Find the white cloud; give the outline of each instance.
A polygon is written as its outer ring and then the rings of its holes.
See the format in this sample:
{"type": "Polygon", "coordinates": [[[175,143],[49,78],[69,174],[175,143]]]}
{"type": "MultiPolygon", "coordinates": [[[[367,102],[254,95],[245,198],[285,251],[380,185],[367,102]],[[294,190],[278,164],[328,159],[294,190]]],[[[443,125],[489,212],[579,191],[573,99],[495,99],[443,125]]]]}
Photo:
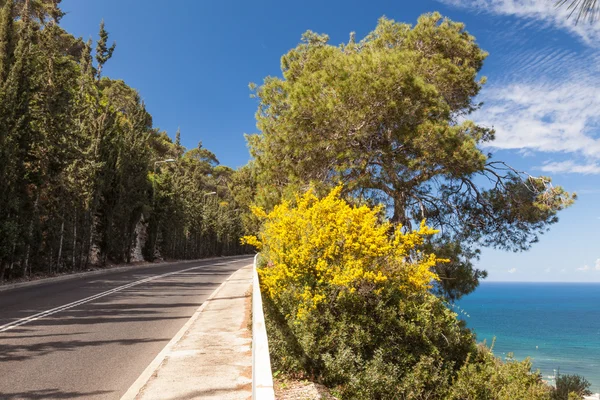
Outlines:
{"type": "Polygon", "coordinates": [[[579,38],[586,43],[593,46],[600,45],[600,24],[581,23],[576,25],[574,18],[568,19],[569,10],[565,7],[557,8],[554,1],[550,0],[439,0],[443,3],[459,7],[472,9],[483,12],[499,15],[512,16],[524,19],[532,23],[548,28],[562,29],[579,38]]]}
{"type": "Polygon", "coordinates": [[[517,268],[511,268],[513,269],[509,269],[508,272],[512,274],[515,274],[513,273],[517,272],[517,268]]]}
{"type": "Polygon", "coordinates": [[[551,272],[551,268],[546,268],[545,271],[547,273],[551,272]]]}
{"type": "MultiPolygon", "coordinates": [[[[532,82],[512,83],[505,87],[497,86],[486,88],[481,97],[486,105],[471,117],[480,124],[494,127],[496,131],[496,140],[489,145],[495,148],[506,149],[531,150],[535,151],[573,153],[581,155],[588,159],[600,159],[600,118],[597,111],[600,107],[600,80],[591,78],[580,81],[567,81],[557,84],[541,82],[532,82]]],[[[582,170],[594,173],[597,164],[591,164],[582,170]]]]}
{"type": "Polygon", "coordinates": [[[594,267],[590,267],[589,265],[584,265],[583,267],[577,268],[577,271],[584,271],[582,272],[593,270],[593,269],[599,271],[600,271],[600,258],[596,260],[594,267]]]}
{"type": "Polygon", "coordinates": [[[543,172],[562,173],[600,174],[600,68],[600,24],[581,23],[575,26],[574,19],[567,19],[567,7],[556,8],[553,0],[437,0],[446,4],[491,15],[514,17],[493,21],[499,29],[494,29],[490,59],[502,73],[492,79],[493,85],[484,87],[479,98],[485,105],[469,118],[484,126],[493,127],[496,131],[496,140],[487,145],[492,149],[516,150],[523,156],[538,152],[563,154],[560,160],[550,160],[537,168],[543,172]],[[588,46],[584,49],[551,40],[557,35],[548,29],[562,30],[578,37],[588,46]]]}
{"type": "Polygon", "coordinates": [[[562,162],[549,162],[538,168],[542,171],[553,173],[574,173],[587,174],[600,174],[600,164],[596,163],[578,164],[572,161],[566,161],[562,162]]]}

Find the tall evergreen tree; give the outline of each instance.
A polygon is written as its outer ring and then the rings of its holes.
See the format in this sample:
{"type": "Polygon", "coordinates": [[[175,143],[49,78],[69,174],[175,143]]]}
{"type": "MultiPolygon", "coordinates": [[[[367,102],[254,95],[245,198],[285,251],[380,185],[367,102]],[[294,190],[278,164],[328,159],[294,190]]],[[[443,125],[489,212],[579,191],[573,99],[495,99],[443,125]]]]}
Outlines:
{"type": "Polygon", "coordinates": [[[38,164],[32,154],[31,150],[36,144],[36,138],[31,125],[32,115],[31,102],[33,92],[35,88],[33,80],[36,74],[33,68],[31,48],[33,44],[33,30],[27,18],[23,17],[23,23],[18,34],[20,38],[15,49],[14,62],[11,67],[5,84],[2,99],[2,110],[3,128],[6,136],[4,146],[5,150],[3,159],[5,180],[4,200],[0,206],[5,212],[5,224],[11,225],[17,223],[17,229],[11,231],[15,236],[8,238],[11,242],[12,251],[10,256],[12,260],[19,259],[24,274],[29,273],[29,265],[34,226],[38,209],[39,189],[39,171],[38,164]]]}
{"type": "Polygon", "coordinates": [[[176,132],[175,139],[175,144],[176,154],[177,158],[180,158],[183,154],[185,150],[183,146],[181,144],[181,131],[179,127],[176,132]]]}
{"type": "Polygon", "coordinates": [[[181,146],[181,132],[179,127],[176,132],[176,136],[175,143],[176,146],[181,146]]]}
{"type": "Polygon", "coordinates": [[[105,28],[105,23],[102,19],[100,26],[99,37],[96,48],[97,74],[98,79],[100,79],[102,72],[103,68],[107,61],[111,58],[116,47],[116,41],[109,47],[107,46],[109,35],[105,28]]]}
{"type": "Polygon", "coordinates": [[[0,6],[3,6],[10,2],[14,3],[13,10],[13,17],[20,17],[34,21],[40,25],[44,25],[49,21],[60,22],[60,19],[65,15],[59,7],[62,0],[0,0],[0,6]]]}
{"type": "Polygon", "coordinates": [[[6,79],[10,68],[11,60],[13,53],[13,37],[14,33],[13,22],[14,24],[13,15],[13,1],[8,1],[2,8],[0,14],[0,87],[6,79]]]}

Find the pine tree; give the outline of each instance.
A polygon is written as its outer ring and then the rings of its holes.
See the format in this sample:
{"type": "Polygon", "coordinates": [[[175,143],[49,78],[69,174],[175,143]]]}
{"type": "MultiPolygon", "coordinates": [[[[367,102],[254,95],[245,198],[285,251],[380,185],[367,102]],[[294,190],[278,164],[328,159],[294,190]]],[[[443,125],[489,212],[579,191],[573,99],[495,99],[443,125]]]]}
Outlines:
{"type": "Polygon", "coordinates": [[[177,158],[180,158],[183,154],[185,152],[185,148],[181,145],[181,131],[179,127],[177,128],[175,139],[175,146],[176,154],[177,158]]]}
{"type": "Polygon", "coordinates": [[[429,243],[437,254],[443,251],[452,262],[437,270],[441,278],[439,286],[449,299],[454,299],[472,291],[485,273],[475,268],[469,260],[482,246],[516,251],[527,250],[557,219],[557,213],[573,203],[575,196],[552,184],[548,177],[532,177],[490,157],[481,149],[494,140],[494,129],[455,117],[468,115],[480,106],[474,100],[485,82],[478,74],[487,55],[462,25],[443,18],[438,12],[421,16],[414,27],[381,17],[375,30],[359,41],[360,51],[352,37],[349,45],[335,46],[328,44],[328,36],[307,32],[299,45],[281,58],[282,78],[268,78],[255,90],[260,102],[256,116],[260,134],[248,136],[251,154],[255,157],[261,185],[268,194],[262,197],[268,209],[273,206],[271,199],[311,183],[321,189],[344,182],[349,193],[388,205],[394,222],[409,230],[424,219],[443,233],[429,243]]]}
{"type": "Polygon", "coordinates": [[[5,165],[3,173],[6,177],[4,194],[5,198],[0,207],[6,206],[5,215],[8,219],[7,223],[11,225],[11,218],[16,219],[17,227],[13,232],[14,236],[10,239],[13,250],[11,256],[12,260],[19,259],[22,266],[24,275],[28,274],[34,224],[38,208],[38,165],[32,157],[31,150],[36,143],[35,136],[31,126],[32,113],[31,106],[33,83],[35,72],[32,68],[32,57],[31,50],[33,39],[33,30],[27,19],[23,18],[24,22],[19,33],[20,38],[15,50],[14,61],[4,86],[2,110],[3,126],[6,136],[4,146],[3,158],[0,162],[5,165]]]}
{"type": "Polygon", "coordinates": [[[32,154],[39,166],[41,200],[39,206],[44,217],[40,226],[40,235],[49,239],[42,241],[37,261],[45,266],[47,272],[61,269],[65,266],[64,257],[66,250],[66,226],[72,224],[73,212],[77,204],[76,199],[79,195],[78,190],[71,185],[72,160],[77,158],[79,154],[74,134],[75,126],[71,111],[76,91],[72,90],[77,85],[77,61],[65,52],[61,39],[65,32],[55,23],[51,21],[38,33],[37,60],[36,64],[39,69],[33,100],[32,126],[35,132],[37,145],[32,149],[32,154]]]}
{"type": "Polygon", "coordinates": [[[97,232],[95,228],[97,224],[96,213],[98,200],[99,186],[98,178],[102,164],[100,157],[102,130],[98,125],[100,118],[100,107],[99,94],[95,79],[95,74],[93,68],[91,50],[92,43],[89,39],[84,46],[79,62],[78,90],[75,101],[73,113],[75,120],[78,145],[82,161],[75,166],[74,173],[79,181],[81,212],[80,218],[81,222],[73,247],[79,247],[76,259],[78,267],[82,268],[88,265],[90,257],[95,261],[96,257],[95,253],[97,232]]]}
{"type": "Polygon", "coordinates": [[[181,146],[181,132],[179,127],[176,132],[176,136],[175,145],[177,146],[181,146]]]}
{"type": "Polygon", "coordinates": [[[111,58],[116,47],[116,42],[113,42],[112,46],[109,49],[107,46],[109,35],[105,28],[104,20],[103,19],[100,25],[99,38],[96,49],[96,60],[98,64],[97,71],[97,78],[100,79],[103,67],[107,61],[111,58]]]}
{"type": "Polygon", "coordinates": [[[13,50],[13,25],[14,21],[12,16],[13,12],[13,1],[7,1],[0,13],[0,86],[6,80],[10,66],[13,50]]]}

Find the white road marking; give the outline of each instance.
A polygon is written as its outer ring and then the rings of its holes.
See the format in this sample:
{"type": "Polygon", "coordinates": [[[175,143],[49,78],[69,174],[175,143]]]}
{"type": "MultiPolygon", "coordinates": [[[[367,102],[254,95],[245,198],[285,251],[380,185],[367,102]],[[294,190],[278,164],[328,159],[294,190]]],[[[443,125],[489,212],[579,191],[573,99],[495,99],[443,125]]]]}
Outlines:
{"type": "Polygon", "coordinates": [[[40,319],[51,315],[92,301],[109,295],[131,287],[135,286],[160,278],[189,271],[207,267],[205,264],[204,266],[200,266],[172,272],[160,275],[153,276],[118,287],[112,289],[77,301],[42,312],[16,320],[4,325],[0,326],[0,332],[4,332],[14,328],[40,319]]]}

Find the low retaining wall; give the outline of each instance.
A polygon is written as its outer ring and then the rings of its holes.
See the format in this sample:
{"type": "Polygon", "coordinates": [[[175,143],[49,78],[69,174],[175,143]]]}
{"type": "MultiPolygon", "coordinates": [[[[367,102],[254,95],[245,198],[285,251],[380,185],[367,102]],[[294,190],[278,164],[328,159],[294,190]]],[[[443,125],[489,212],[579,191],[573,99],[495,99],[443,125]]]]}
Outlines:
{"type": "Polygon", "coordinates": [[[274,394],[272,374],[266,329],[265,325],[263,308],[258,276],[256,269],[258,254],[254,258],[253,268],[252,305],[252,333],[253,337],[252,342],[252,398],[255,400],[275,400],[274,394]]]}

